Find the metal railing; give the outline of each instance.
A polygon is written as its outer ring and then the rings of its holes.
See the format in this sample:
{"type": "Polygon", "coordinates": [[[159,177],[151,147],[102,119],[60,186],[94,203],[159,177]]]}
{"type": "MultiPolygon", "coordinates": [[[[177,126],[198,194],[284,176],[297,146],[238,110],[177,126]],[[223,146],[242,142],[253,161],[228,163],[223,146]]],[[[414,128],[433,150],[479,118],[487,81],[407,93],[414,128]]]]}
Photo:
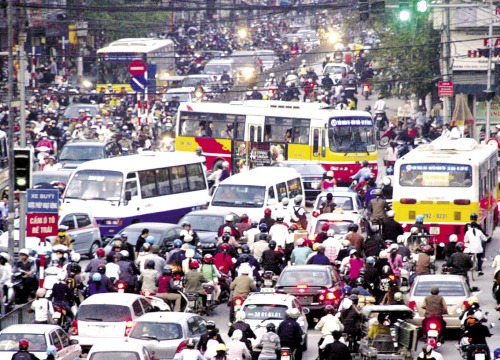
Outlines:
{"type": "Polygon", "coordinates": [[[33,301],[27,303],[17,307],[13,310],[4,316],[0,318],[0,330],[4,330],[6,328],[11,325],[20,324],[33,324],[35,320],[35,316],[34,312],[28,312],[28,309],[30,309],[33,301]]]}

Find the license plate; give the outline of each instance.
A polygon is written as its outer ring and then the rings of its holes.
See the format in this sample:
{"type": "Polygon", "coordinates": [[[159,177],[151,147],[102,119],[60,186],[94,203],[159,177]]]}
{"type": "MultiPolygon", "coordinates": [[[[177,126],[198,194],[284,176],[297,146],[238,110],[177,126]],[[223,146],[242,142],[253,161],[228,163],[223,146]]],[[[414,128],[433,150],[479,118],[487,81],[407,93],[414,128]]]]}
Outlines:
{"type": "Polygon", "coordinates": [[[476,353],[474,356],[474,360],[485,360],[485,355],[487,354],[483,353],[476,353]]]}
{"type": "Polygon", "coordinates": [[[429,330],[427,334],[429,338],[430,337],[438,337],[438,331],[436,330],[429,330]]]}
{"type": "Polygon", "coordinates": [[[52,319],[60,319],[61,317],[61,313],[59,312],[55,312],[52,317],[54,318],[52,319]]]}
{"type": "Polygon", "coordinates": [[[308,304],[312,302],[312,297],[298,297],[298,300],[301,305],[308,304]]]}
{"type": "Polygon", "coordinates": [[[430,227],[429,232],[432,235],[439,235],[440,233],[440,228],[438,227],[430,227]]]}
{"type": "Polygon", "coordinates": [[[268,279],[264,280],[264,285],[267,286],[271,286],[273,285],[273,281],[268,279]]]}
{"type": "Polygon", "coordinates": [[[265,287],[263,288],[261,288],[261,292],[264,293],[273,293],[274,291],[274,289],[273,288],[265,287]]]}
{"type": "Polygon", "coordinates": [[[283,356],[282,354],[281,359],[282,360],[290,360],[290,356],[283,356]]]}

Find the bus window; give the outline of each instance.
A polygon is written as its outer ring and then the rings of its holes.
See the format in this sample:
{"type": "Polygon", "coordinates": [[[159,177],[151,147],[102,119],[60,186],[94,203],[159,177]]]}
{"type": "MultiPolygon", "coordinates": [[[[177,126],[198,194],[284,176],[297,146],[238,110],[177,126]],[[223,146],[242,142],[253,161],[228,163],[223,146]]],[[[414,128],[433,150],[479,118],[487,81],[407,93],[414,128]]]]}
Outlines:
{"type": "Polygon", "coordinates": [[[319,156],[317,154],[319,153],[319,131],[318,129],[314,129],[313,134],[313,153],[316,154],[315,156],[319,156]]]}
{"type": "Polygon", "coordinates": [[[205,188],[205,183],[204,181],[202,168],[200,164],[191,164],[187,166],[188,179],[189,189],[192,191],[197,190],[201,190],[205,188]]]}
{"type": "Polygon", "coordinates": [[[252,125],[251,124],[249,132],[250,136],[249,139],[250,141],[254,141],[255,139],[255,127],[256,126],[252,125]]]}
{"type": "Polygon", "coordinates": [[[322,143],[321,150],[321,156],[324,157],[326,156],[326,135],[325,137],[326,132],[325,129],[322,129],[321,132],[321,145],[322,143]]]}
{"type": "Polygon", "coordinates": [[[198,114],[190,114],[187,112],[181,112],[180,117],[179,135],[186,136],[203,136],[205,129],[205,121],[200,119],[200,115],[199,117],[198,114]]]}
{"type": "Polygon", "coordinates": [[[257,141],[260,142],[262,141],[262,128],[263,127],[259,126],[257,128],[257,141]]]}
{"type": "Polygon", "coordinates": [[[276,185],[278,196],[278,202],[281,202],[283,198],[287,197],[287,190],[286,183],[279,183],[276,185]]]}
{"type": "Polygon", "coordinates": [[[284,141],[294,143],[308,144],[310,120],[306,119],[299,119],[276,117],[265,117],[266,131],[266,136],[273,141],[284,141]]]}
{"type": "Polygon", "coordinates": [[[130,191],[132,197],[136,197],[138,194],[138,190],[137,183],[136,179],[132,179],[134,180],[130,180],[125,183],[125,191],[130,191]]]}
{"type": "Polygon", "coordinates": [[[176,193],[185,192],[189,190],[187,181],[186,170],[184,166],[175,166],[170,169],[172,189],[173,193],[176,193]]]}
{"type": "Polygon", "coordinates": [[[170,181],[169,171],[167,167],[162,169],[157,169],[156,172],[156,180],[158,188],[158,195],[160,196],[164,195],[168,195],[172,193],[170,181]]]}
{"type": "Polygon", "coordinates": [[[298,195],[302,195],[302,186],[300,178],[294,178],[296,179],[288,180],[287,183],[288,191],[290,199],[292,199],[296,197],[298,195]]]}
{"type": "Polygon", "coordinates": [[[142,171],[138,171],[141,190],[141,198],[146,199],[144,198],[149,198],[157,196],[156,183],[155,178],[155,174],[153,170],[146,170],[142,171]]]}
{"type": "MultiPolygon", "coordinates": [[[[233,139],[236,140],[244,140],[245,122],[245,116],[239,115],[235,116],[234,115],[234,120],[233,139]]],[[[233,116],[229,115],[228,114],[228,119],[233,116]]]]}
{"type": "Polygon", "coordinates": [[[270,188],[269,186],[268,193],[268,200],[267,198],[268,204],[270,200],[274,200],[276,199],[275,195],[274,188],[272,185],[270,188]]]}

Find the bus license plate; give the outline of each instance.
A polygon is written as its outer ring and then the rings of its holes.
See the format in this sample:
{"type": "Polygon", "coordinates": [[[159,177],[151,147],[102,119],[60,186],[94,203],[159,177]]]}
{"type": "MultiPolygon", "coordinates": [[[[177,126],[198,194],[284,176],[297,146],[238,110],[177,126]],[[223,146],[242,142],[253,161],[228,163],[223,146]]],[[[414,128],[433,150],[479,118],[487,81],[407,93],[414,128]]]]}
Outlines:
{"type": "Polygon", "coordinates": [[[429,231],[431,235],[439,235],[440,233],[440,228],[438,227],[430,227],[430,230],[429,231]]]}
{"type": "Polygon", "coordinates": [[[474,356],[474,360],[485,360],[485,354],[483,353],[476,353],[474,356]]]}

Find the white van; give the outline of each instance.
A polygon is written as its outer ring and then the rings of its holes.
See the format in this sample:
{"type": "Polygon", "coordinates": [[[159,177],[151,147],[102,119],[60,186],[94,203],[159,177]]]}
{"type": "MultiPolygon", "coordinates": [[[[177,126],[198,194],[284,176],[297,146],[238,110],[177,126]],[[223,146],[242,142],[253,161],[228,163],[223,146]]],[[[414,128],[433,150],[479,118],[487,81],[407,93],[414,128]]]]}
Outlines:
{"type": "Polygon", "coordinates": [[[267,207],[274,209],[279,202],[285,197],[289,197],[291,205],[296,195],[301,195],[303,200],[301,205],[305,205],[305,196],[301,175],[292,168],[264,167],[259,167],[248,171],[234,175],[221,182],[217,188],[210,202],[209,209],[223,209],[228,212],[232,211],[240,215],[246,213],[250,219],[259,221],[264,215],[264,211],[267,207]]]}
{"type": "Polygon", "coordinates": [[[227,72],[234,81],[237,72],[234,63],[233,59],[214,59],[207,62],[202,73],[213,76],[217,76],[217,80],[220,80],[220,78],[223,74],[224,71],[228,71],[227,72]]]}
{"type": "Polygon", "coordinates": [[[326,76],[327,72],[330,76],[330,77],[336,86],[339,83],[342,78],[342,74],[347,74],[349,70],[349,68],[347,64],[343,63],[327,63],[323,69],[323,76],[326,76]]]}

